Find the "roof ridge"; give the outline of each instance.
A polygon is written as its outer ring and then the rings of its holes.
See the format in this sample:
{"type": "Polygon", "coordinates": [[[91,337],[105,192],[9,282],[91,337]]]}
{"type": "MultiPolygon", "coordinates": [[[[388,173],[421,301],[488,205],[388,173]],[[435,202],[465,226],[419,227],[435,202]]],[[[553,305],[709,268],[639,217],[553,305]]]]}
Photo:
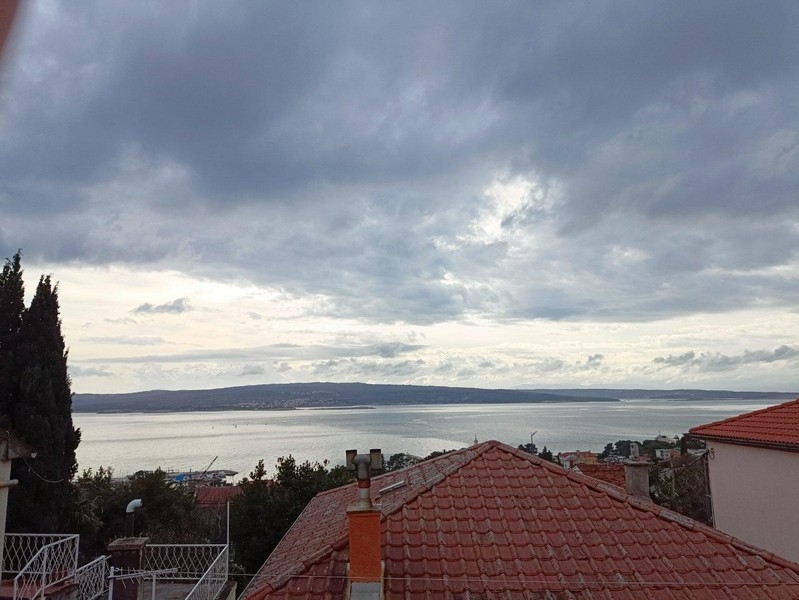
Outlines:
{"type": "MultiPolygon", "coordinates": [[[[414,473],[405,479],[416,481],[396,504],[387,501],[386,507],[391,509],[380,513],[381,526],[387,527],[386,521],[449,478],[479,458],[484,457],[477,467],[482,468],[485,461],[491,459],[492,455],[484,456],[493,449],[547,471],[564,483],[555,483],[559,487],[567,482],[574,486],[575,493],[590,495],[594,492],[601,495],[619,508],[623,506],[642,513],[638,518],[644,518],[648,513],[662,523],[661,527],[670,531],[671,536],[683,536],[691,532],[702,535],[705,543],[725,544],[732,551],[741,553],[742,560],[748,556],[762,560],[772,567],[784,569],[793,574],[789,577],[799,577],[799,563],[781,557],[673,511],[660,506],[648,499],[640,498],[628,493],[622,488],[549,462],[539,457],[495,440],[490,440],[423,461],[428,468],[413,466],[392,473],[414,473]],[[584,488],[582,492],[576,492],[580,488],[584,488]]],[[[341,535],[334,537],[326,544],[282,570],[273,579],[263,581],[254,591],[268,587],[271,593],[292,588],[286,586],[295,578],[311,571],[316,565],[327,560],[345,561],[348,548],[349,534],[346,527],[341,535]]],[[[343,494],[354,484],[334,488],[343,494]]],[[[256,592],[249,600],[254,600],[261,597],[256,592]]]]}
{"type": "Polygon", "coordinates": [[[475,452],[474,456],[470,457],[466,462],[449,465],[449,468],[443,469],[441,475],[429,480],[426,480],[416,486],[413,493],[406,498],[393,509],[386,512],[381,512],[381,522],[385,520],[388,516],[392,515],[403,509],[404,506],[416,499],[422,494],[429,491],[442,482],[451,475],[472,462],[477,458],[483,454],[489,449],[502,444],[495,440],[487,440],[487,441],[451,452],[422,462],[407,468],[412,470],[416,465],[447,458],[451,458],[454,453],[463,454],[469,451],[475,452]]]}
{"type": "MultiPolygon", "coordinates": [[[[417,465],[450,459],[455,454],[462,454],[468,451],[474,451],[476,454],[463,463],[452,464],[448,469],[442,469],[442,471],[448,471],[433,480],[426,480],[416,486],[415,493],[411,495],[391,511],[385,512],[381,511],[381,522],[385,521],[386,517],[394,514],[405,506],[409,502],[416,499],[423,493],[431,489],[449,476],[481,455],[488,449],[502,443],[495,440],[489,440],[482,443],[452,451],[420,462],[400,470],[382,474],[371,479],[375,480],[387,476],[417,468],[417,465]]],[[[343,534],[335,538],[327,545],[311,554],[300,563],[293,568],[288,568],[272,579],[267,581],[274,591],[279,590],[298,574],[308,570],[319,560],[348,545],[349,533],[346,529],[343,534]]],[[[341,492],[342,488],[356,486],[354,481],[344,485],[317,493],[314,498],[333,492],[341,492]]],[[[310,501],[294,522],[298,522],[309,507],[310,501]]],[[[275,553],[279,549],[277,545],[269,556],[275,553]]]]}
{"type": "Polygon", "coordinates": [[[756,415],[760,415],[790,406],[799,403],[799,398],[785,402],[741,414],[694,427],[689,429],[689,433],[727,423],[735,422],[750,418],[756,415]]]}

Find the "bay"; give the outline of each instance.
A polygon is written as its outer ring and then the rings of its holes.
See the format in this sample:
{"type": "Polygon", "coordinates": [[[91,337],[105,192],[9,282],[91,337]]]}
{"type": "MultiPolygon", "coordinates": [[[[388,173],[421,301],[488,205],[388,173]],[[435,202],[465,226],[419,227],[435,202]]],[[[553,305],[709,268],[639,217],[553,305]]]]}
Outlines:
{"type": "Polygon", "coordinates": [[[404,405],[328,410],[293,410],[143,413],[73,413],[74,425],[82,430],[82,440],[77,452],[80,470],[110,465],[119,476],[145,469],[203,470],[218,455],[213,468],[233,469],[245,477],[262,458],[271,474],[277,458],[290,454],[299,460],[327,460],[333,465],[343,463],[345,449],[381,448],[386,456],[401,451],[422,457],[436,450],[460,448],[472,444],[476,436],[479,441],[494,439],[513,445],[529,443],[532,431],[539,450],[545,445],[554,452],[581,450],[601,451],[606,443],[622,439],[650,439],[660,434],[671,436],[684,434],[692,427],[780,403],[775,400],[682,401],[649,399],[602,402],[524,404],[449,404],[404,405]]]}

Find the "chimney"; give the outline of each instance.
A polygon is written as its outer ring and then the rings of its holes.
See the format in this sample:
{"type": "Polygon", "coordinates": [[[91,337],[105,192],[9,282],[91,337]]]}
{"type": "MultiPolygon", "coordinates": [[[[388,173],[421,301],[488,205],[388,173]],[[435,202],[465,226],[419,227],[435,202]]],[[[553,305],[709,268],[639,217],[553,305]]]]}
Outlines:
{"type": "Polygon", "coordinates": [[[640,451],[639,446],[637,442],[632,442],[630,445],[630,460],[636,461],[640,459],[640,451]]]}
{"type": "Polygon", "coordinates": [[[627,492],[635,496],[649,500],[650,499],[649,476],[649,463],[640,461],[629,460],[624,461],[625,477],[625,487],[627,492]]]}
{"type": "Polygon", "coordinates": [[[377,600],[382,597],[382,577],[383,565],[381,559],[381,535],[380,530],[381,508],[372,504],[370,496],[370,474],[383,469],[382,452],[378,449],[372,449],[369,454],[358,454],[356,450],[347,450],[346,455],[346,465],[348,470],[357,470],[358,484],[358,501],[349,506],[347,510],[349,537],[349,576],[350,598],[368,598],[377,600]]]}

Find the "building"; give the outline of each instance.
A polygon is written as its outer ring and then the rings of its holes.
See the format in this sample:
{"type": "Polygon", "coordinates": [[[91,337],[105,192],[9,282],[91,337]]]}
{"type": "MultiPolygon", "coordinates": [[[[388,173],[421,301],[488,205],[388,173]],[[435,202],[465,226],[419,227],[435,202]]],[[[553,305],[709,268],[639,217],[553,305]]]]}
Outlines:
{"type": "Polygon", "coordinates": [[[573,472],[501,443],[489,441],[373,478],[370,486],[362,481],[317,494],[272,553],[241,596],[245,600],[300,599],[425,599],[492,600],[517,598],[546,600],[607,598],[664,600],[697,598],[724,599],[795,599],[799,597],[799,565],[630,494],[616,486],[573,472]]]}
{"type": "Polygon", "coordinates": [[[799,499],[799,399],[786,403],[693,428],[688,432],[706,440],[714,521],[719,529],[793,560],[799,561],[799,519],[797,515],[797,503],[799,499]]]}
{"type": "Polygon", "coordinates": [[[562,465],[568,468],[578,465],[589,464],[596,464],[598,461],[598,455],[589,451],[582,451],[578,450],[571,452],[562,452],[557,455],[558,459],[562,465]]]}

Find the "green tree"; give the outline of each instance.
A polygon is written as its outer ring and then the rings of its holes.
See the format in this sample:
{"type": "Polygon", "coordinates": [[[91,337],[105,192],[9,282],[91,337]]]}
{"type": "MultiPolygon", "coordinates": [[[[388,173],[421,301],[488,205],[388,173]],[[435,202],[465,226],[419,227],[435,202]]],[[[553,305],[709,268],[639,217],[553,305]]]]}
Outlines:
{"type": "Polygon", "coordinates": [[[103,553],[109,541],[125,535],[126,507],[131,500],[138,498],[142,500],[142,507],[135,511],[134,534],[148,537],[155,543],[206,543],[211,541],[210,531],[197,508],[193,490],[172,481],[161,469],[150,472],[141,471],[125,479],[115,479],[111,468],[100,467],[97,471],[87,469],[75,480],[73,488],[74,498],[69,522],[71,531],[81,533],[81,551],[86,559],[103,553]]]}
{"type": "Polygon", "coordinates": [[[420,460],[427,460],[448,454],[454,451],[454,450],[455,449],[451,450],[444,449],[439,451],[434,451],[429,454],[420,460]]]}
{"type": "Polygon", "coordinates": [[[10,414],[12,407],[16,406],[19,388],[19,376],[17,366],[19,346],[19,338],[25,310],[24,299],[24,283],[22,277],[23,272],[21,268],[21,253],[19,250],[11,259],[7,259],[0,275],[0,417],[4,418],[6,426],[10,425],[10,414]]]}
{"type": "Polygon", "coordinates": [[[533,455],[538,455],[537,446],[533,443],[528,443],[524,444],[521,444],[517,447],[518,449],[533,455]]]}
{"type": "Polygon", "coordinates": [[[609,443],[605,445],[604,450],[597,456],[601,460],[605,460],[613,453],[614,447],[613,443],[609,443]]]}
{"type": "Polygon", "coordinates": [[[80,440],[80,432],[73,427],[71,412],[72,397],[67,369],[67,353],[61,331],[57,285],[53,287],[49,276],[42,276],[29,309],[23,312],[16,366],[18,377],[17,395],[8,410],[11,425],[20,437],[36,449],[37,457],[12,466],[12,476],[21,482],[10,493],[8,527],[9,531],[48,532],[64,530],[68,517],[73,497],[69,482],[77,470],[75,452],[80,440]]]}
{"type": "Polygon", "coordinates": [[[141,471],[130,477],[130,497],[119,507],[123,511],[130,500],[137,498],[142,499],[142,507],[136,511],[134,533],[144,535],[160,543],[197,543],[206,541],[206,533],[200,522],[193,490],[170,479],[161,469],[149,472],[141,471]]]}
{"type": "Polygon", "coordinates": [[[545,445],[543,449],[538,455],[538,457],[544,460],[555,463],[556,461],[552,451],[548,450],[545,445]]]}
{"type": "Polygon", "coordinates": [[[242,492],[231,504],[231,537],[236,562],[248,573],[255,573],[311,499],[319,492],[348,483],[352,480],[353,475],[342,466],[327,469],[327,461],[311,463],[307,461],[299,463],[291,455],[277,459],[277,471],[273,480],[267,480],[263,460],[259,461],[249,478],[240,482],[242,492]]]}
{"type": "Polygon", "coordinates": [[[385,471],[394,471],[406,468],[415,464],[421,460],[419,457],[409,454],[400,452],[391,455],[389,459],[385,462],[384,467],[385,471]]]}

